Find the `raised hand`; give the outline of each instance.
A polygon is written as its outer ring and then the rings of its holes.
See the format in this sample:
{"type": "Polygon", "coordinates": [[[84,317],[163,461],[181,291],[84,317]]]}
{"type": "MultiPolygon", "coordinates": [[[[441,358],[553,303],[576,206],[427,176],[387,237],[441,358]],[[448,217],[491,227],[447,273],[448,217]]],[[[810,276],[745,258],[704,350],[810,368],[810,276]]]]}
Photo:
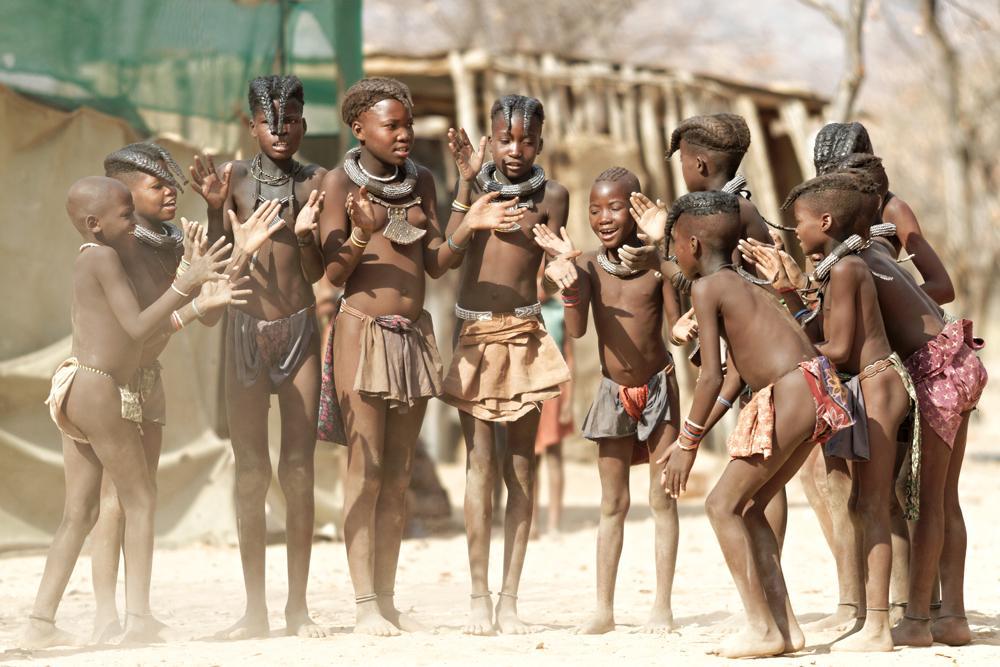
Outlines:
{"type": "Polygon", "coordinates": [[[245,222],[240,222],[235,212],[231,208],[227,212],[231,226],[236,247],[240,252],[246,255],[251,255],[259,249],[263,243],[281,228],[281,224],[270,224],[279,213],[282,205],[278,199],[263,202],[245,222]]]}
{"type": "Polygon", "coordinates": [[[469,210],[465,215],[462,222],[474,231],[487,230],[509,231],[511,227],[517,224],[526,214],[524,210],[516,208],[519,198],[500,202],[496,200],[500,193],[495,191],[484,195],[474,202],[469,210]]]}
{"type": "Polygon", "coordinates": [[[230,278],[226,280],[211,280],[202,285],[199,295],[196,299],[198,312],[205,314],[215,309],[228,305],[243,305],[247,303],[246,298],[252,294],[252,289],[238,289],[250,280],[249,275],[241,278],[230,278]]]}
{"type": "Polygon", "coordinates": [[[639,240],[643,242],[643,245],[637,246],[624,245],[619,248],[618,255],[622,263],[626,268],[634,271],[651,270],[656,270],[660,268],[660,258],[658,248],[654,245],[650,244],[648,235],[641,233],[637,233],[639,240]]]}
{"type": "Polygon", "coordinates": [[[202,196],[210,209],[217,210],[222,209],[229,195],[231,175],[233,167],[232,163],[226,164],[221,179],[217,173],[213,158],[206,154],[203,161],[201,156],[195,156],[193,165],[188,168],[192,179],[192,188],[202,196]]]}
{"type": "Polygon", "coordinates": [[[561,255],[574,251],[575,247],[572,242],[565,227],[560,228],[560,236],[558,236],[550,229],[544,225],[535,225],[532,229],[535,241],[546,253],[551,258],[555,258],[561,255]]]}
{"type": "Polygon", "coordinates": [[[738,245],[741,255],[749,262],[755,265],[765,279],[769,280],[774,288],[779,291],[789,291],[793,289],[806,287],[807,279],[791,256],[773,246],[762,243],[753,239],[740,240],[738,245]]]}
{"type": "Polygon", "coordinates": [[[671,336],[672,342],[677,341],[684,343],[688,342],[697,338],[698,334],[698,327],[693,308],[691,308],[678,319],[671,331],[671,336]]]}
{"type": "Polygon", "coordinates": [[[667,216],[667,206],[659,199],[654,203],[645,195],[640,192],[632,192],[630,198],[630,213],[638,226],[641,232],[646,235],[651,243],[658,244],[664,241],[667,216]]]}
{"type": "Polygon", "coordinates": [[[196,242],[196,236],[201,226],[198,222],[190,222],[181,217],[182,236],[183,260],[189,264],[191,258],[194,246],[196,242]]]}
{"type": "Polygon", "coordinates": [[[363,186],[359,188],[357,195],[353,193],[349,193],[345,203],[345,207],[353,228],[358,228],[366,237],[370,237],[376,227],[374,209],[371,202],[368,198],[366,188],[363,186]]]}
{"type": "Polygon", "coordinates": [[[197,287],[210,280],[223,279],[228,278],[223,272],[228,263],[228,255],[232,247],[232,243],[227,243],[225,237],[221,237],[212,245],[208,246],[206,229],[196,223],[190,223],[182,217],[182,224],[196,224],[198,229],[193,238],[190,265],[187,270],[175,281],[180,287],[181,291],[186,292],[197,287]]]}
{"type": "Polygon", "coordinates": [[[310,194],[307,202],[304,207],[300,210],[295,222],[294,231],[295,235],[300,239],[311,237],[318,226],[318,220],[324,206],[325,192],[320,192],[314,189],[310,194]]]}
{"type": "Polygon", "coordinates": [[[475,150],[463,127],[456,131],[453,127],[448,129],[448,146],[459,172],[460,177],[463,181],[470,182],[475,179],[481,168],[483,163],[487,141],[485,136],[480,139],[478,150],[475,150]]]}
{"type": "Polygon", "coordinates": [[[545,269],[545,276],[554,283],[561,289],[572,288],[576,283],[578,279],[578,271],[576,265],[572,260],[581,255],[581,251],[577,250],[572,250],[564,254],[561,254],[557,257],[548,263],[545,269]]]}

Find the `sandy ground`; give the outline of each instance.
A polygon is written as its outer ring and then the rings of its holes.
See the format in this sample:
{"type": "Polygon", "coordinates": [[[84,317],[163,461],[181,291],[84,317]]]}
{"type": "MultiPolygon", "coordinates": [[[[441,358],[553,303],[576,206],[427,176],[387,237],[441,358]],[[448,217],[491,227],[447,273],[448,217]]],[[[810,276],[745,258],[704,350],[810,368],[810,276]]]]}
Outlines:
{"type": "MultiPolygon", "coordinates": [[[[602,636],[578,637],[569,631],[586,618],[594,603],[594,557],[599,488],[595,465],[573,462],[567,465],[566,531],[558,536],[544,536],[530,545],[519,604],[523,619],[540,625],[540,632],[528,636],[466,637],[460,633],[468,603],[467,561],[460,509],[464,480],[461,466],[444,466],[439,470],[455,505],[451,533],[403,542],[397,591],[402,608],[412,608],[420,619],[437,628],[436,634],[419,634],[380,640],[351,634],[353,606],[343,543],[315,544],[309,596],[314,617],[331,631],[330,639],[308,640],[282,636],[286,554],[281,544],[268,547],[269,602],[273,632],[270,639],[223,643],[204,639],[242,614],[243,594],[238,551],[234,547],[199,545],[157,551],[152,595],[156,613],[172,627],[173,642],[143,648],[89,647],[22,653],[11,649],[27,616],[44,561],[43,553],[12,554],[0,559],[0,650],[0,662],[14,664],[192,665],[269,664],[355,664],[378,659],[379,664],[565,665],[605,664],[619,659],[635,665],[681,660],[686,664],[719,664],[725,660],[709,655],[722,636],[718,623],[739,609],[739,601],[699,499],[685,499],[680,505],[681,545],[672,605],[679,629],[663,637],[632,633],[644,621],[653,597],[653,527],[646,502],[647,478],[635,468],[632,481],[633,505],[627,526],[616,600],[618,630],[602,636]]],[[[830,635],[807,636],[807,648],[795,655],[771,659],[777,665],[894,665],[1000,665],[1000,569],[996,564],[1000,540],[993,511],[1000,499],[1000,417],[975,423],[961,483],[969,537],[966,594],[974,644],[960,648],[898,649],[890,654],[845,655],[829,653],[830,635]]],[[[833,562],[796,480],[789,485],[790,517],[783,561],[793,603],[800,620],[811,620],[833,610],[837,601],[833,562]]],[[[82,558],[59,612],[60,625],[73,632],[88,635],[93,611],[88,559],[82,558]]],[[[495,529],[490,581],[497,590],[503,547],[495,529]]],[[[1000,392],[994,382],[988,403],[999,406],[1000,392]]],[[[714,461],[699,460],[699,467],[711,476],[714,461]]]]}

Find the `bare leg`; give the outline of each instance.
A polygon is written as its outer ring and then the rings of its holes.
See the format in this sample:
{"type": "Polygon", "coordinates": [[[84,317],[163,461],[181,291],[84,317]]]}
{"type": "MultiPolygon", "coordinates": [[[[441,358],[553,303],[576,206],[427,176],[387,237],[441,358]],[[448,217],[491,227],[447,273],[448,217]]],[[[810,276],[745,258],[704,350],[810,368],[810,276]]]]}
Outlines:
{"type": "MultiPolygon", "coordinates": [[[[102,478],[100,509],[97,523],[91,535],[92,577],[96,603],[95,624],[91,642],[99,644],[106,643],[122,632],[116,601],[116,590],[124,527],[124,516],[116,489],[109,475],[102,478]]],[[[163,427],[155,422],[144,421],[141,439],[155,493],[155,480],[162,444],[163,427]]]]}
{"type": "Polygon", "coordinates": [[[920,479],[920,515],[914,526],[910,559],[909,601],[904,618],[892,631],[893,645],[930,646],[933,641],[930,625],[930,603],[944,542],[944,503],[945,487],[950,461],[951,449],[925,422],[922,426],[922,451],[920,479]]]}
{"type": "Polygon", "coordinates": [[[423,399],[403,413],[393,409],[387,410],[382,484],[375,512],[375,541],[374,574],[375,591],[378,596],[378,605],[382,616],[402,631],[409,632],[426,631],[426,627],[407,614],[401,613],[395,605],[394,592],[397,568],[406,515],[406,492],[409,486],[415,449],[426,407],[427,401],[423,399]]]}
{"type": "Polygon", "coordinates": [[[562,451],[562,442],[547,447],[545,454],[545,464],[549,487],[547,515],[547,533],[556,534],[560,532],[564,495],[564,467],[562,451]]]}
{"type": "Polygon", "coordinates": [[[845,459],[823,456],[826,473],[825,479],[827,506],[836,538],[832,549],[838,573],[839,605],[834,614],[811,625],[810,630],[833,629],[850,630],[860,628],[865,615],[866,603],[864,593],[864,570],[862,557],[861,528],[851,506],[855,481],[845,459]]]}
{"type": "Polygon", "coordinates": [[[532,627],[522,622],[517,615],[517,596],[530,532],[535,461],[534,446],[539,417],[539,411],[531,411],[520,419],[507,425],[507,438],[503,472],[507,493],[507,501],[504,520],[505,533],[503,578],[499,601],[496,607],[496,622],[499,630],[506,634],[525,634],[535,631],[532,627]]]}
{"type": "Polygon", "coordinates": [[[623,541],[624,525],[630,503],[629,482],[630,462],[636,441],[635,436],[600,440],[598,466],[602,490],[601,499],[601,511],[597,539],[597,607],[593,616],[574,631],[579,634],[603,634],[615,630],[613,602],[616,579],[623,541]]]}
{"type": "MultiPolygon", "coordinates": [[[[660,483],[660,478],[663,466],[655,463],[676,439],[678,430],[676,423],[670,422],[661,425],[651,436],[649,443],[651,448],[649,470],[649,503],[654,523],[654,540],[656,575],[656,593],[649,619],[638,631],[646,633],[661,634],[668,632],[674,627],[671,602],[673,582],[679,542],[679,521],[675,499],[668,497],[660,483]]],[[[678,415],[680,410],[671,406],[671,414],[678,415]]],[[[676,390],[671,396],[677,396],[676,390]]]]}
{"type": "Polygon", "coordinates": [[[229,627],[217,633],[216,638],[234,640],[269,636],[269,625],[265,591],[265,568],[266,534],[265,503],[272,472],[268,442],[267,418],[270,402],[269,377],[263,371],[255,384],[245,388],[236,376],[231,350],[227,366],[227,404],[230,435],[235,461],[237,530],[246,596],[246,606],[244,616],[229,627]]]}
{"type": "Polygon", "coordinates": [[[344,533],[350,573],[357,601],[355,633],[379,636],[396,636],[400,630],[381,614],[376,596],[375,566],[376,558],[376,510],[384,479],[387,406],[385,401],[361,395],[353,390],[359,355],[360,321],[350,316],[340,316],[335,327],[335,382],[349,442],[347,475],[344,485],[344,533]]]}
{"type": "Polygon", "coordinates": [[[889,619],[889,585],[892,562],[889,507],[893,488],[893,473],[895,461],[895,437],[908,406],[909,400],[902,382],[895,373],[888,373],[861,382],[865,392],[868,432],[871,445],[869,461],[855,464],[853,470],[856,477],[858,494],[855,511],[862,530],[866,577],[865,596],[867,607],[864,625],[860,630],[835,643],[831,650],[854,651],[889,651],[893,649],[889,619]]]}
{"type": "Polygon", "coordinates": [[[964,579],[967,542],[966,528],[959,501],[958,485],[961,467],[964,458],[970,414],[966,413],[956,436],[951,454],[945,486],[944,505],[945,520],[944,525],[944,544],[940,559],[941,605],[938,617],[931,626],[934,641],[954,646],[965,645],[971,641],[971,631],[968,624],[964,602],[964,579]]]}
{"type": "MultiPolygon", "coordinates": [[[[717,484],[706,500],[706,511],[714,529],[747,614],[747,629],[725,642],[720,652],[726,657],[744,657],[774,655],[784,652],[789,642],[788,629],[780,627],[770,606],[760,568],[776,569],[780,579],[780,565],[777,561],[776,541],[772,535],[768,544],[755,544],[751,540],[770,530],[760,511],[760,520],[755,523],[756,537],[744,517],[746,506],[771,478],[775,477],[797,450],[801,453],[794,458],[792,468],[800,466],[806,455],[803,444],[812,431],[815,420],[815,409],[804,379],[800,373],[794,372],[779,380],[774,387],[774,400],[776,407],[774,450],[769,459],[758,456],[730,461],[717,484]]],[[[784,609],[787,605],[787,595],[785,600],[775,600],[784,609]]],[[[795,618],[788,614],[787,623],[792,624],[795,618]]],[[[774,582],[774,576],[769,576],[768,583],[774,582]]],[[[791,477],[795,469],[786,474],[791,477]]]]}
{"type": "Polygon", "coordinates": [[[890,624],[895,624],[902,618],[909,596],[908,584],[909,574],[910,528],[903,514],[901,498],[903,491],[900,472],[903,468],[904,461],[908,461],[906,454],[909,448],[909,443],[901,445],[897,442],[895,446],[896,460],[894,470],[893,492],[890,496],[890,522],[892,551],[893,555],[890,583],[890,624]]]}
{"type": "MultiPolygon", "coordinates": [[[[530,534],[530,540],[538,540],[540,533],[539,527],[540,517],[540,502],[539,500],[541,483],[536,483],[533,491],[532,514],[532,520],[530,534]]],[[[535,479],[539,480],[539,471],[543,455],[536,453],[535,466],[535,479]]]]}
{"type": "Polygon", "coordinates": [[[464,634],[481,635],[493,634],[495,630],[492,605],[488,582],[488,572],[491,528],[493,511],[493,492],[497,470],[493,423],[479,420],[464,412],[459,412],[467,449],[464,513],[472,589],[469,621],[463,629],[464,634]]]}
{"type": "Polygon", "coordinates": [[[90,446],[76,442],[63,436],[64,473],[66,490],[63,516],[50,547],[29,622],[19,643],[19,648],[31,650],[76,643],[76,637],[54,626],[54,617],[86,537],[97,521],[102,473],[102,466],[90,446]]]}
{"type": "Polygon", "coordinates": [[[313,336],[312,350],[292,376],[283,383],[278,394],[281,423],[281,447],[278,468],[278,478],[286,503],[286,532],[288,595],[285,610],[286,634],[315,638],[328,636],[326,631],[312,620],[309,614],[306,594],[314,528],[314,463],[320,382],[320,367],[317,338],[313,336]]]}

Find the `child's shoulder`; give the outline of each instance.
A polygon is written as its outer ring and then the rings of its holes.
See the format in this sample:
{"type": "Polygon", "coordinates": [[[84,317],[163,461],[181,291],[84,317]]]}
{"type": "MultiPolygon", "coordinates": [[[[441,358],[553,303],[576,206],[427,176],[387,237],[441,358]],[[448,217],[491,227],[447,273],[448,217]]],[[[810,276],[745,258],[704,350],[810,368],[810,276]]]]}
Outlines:
{"type": "Polygon", "coordinates": [[[568,189],[557,181],[551,179],[547,179],[545,185],[545,192],[546,198],[552,197],[554,201],[568,201],[569,197],[569,193],[568,189]]]}
{"type": "Polygon", "coordinates": [[[120,263],[120,258],[117,252],[108,245],[95,245],[87,247],[77,254],[74,264],[75,268],[79,271],[96,274],[98,271],[120,263]]]}
{"type": "Polygon", "coordinates": [[[855,254],[851,254],[843,257],[831,268],[830,275],[831,280],[852,278],[857,279],[870,273],[865,262],[861,257],[855,254]]]}
{"type": "Polygon", "coordinates": [[[322,179],[324,189],[332,188],[345,189],[353,187],[353,183],[347,175],[342,165],[338,166],[325,172],[322,179]]]}

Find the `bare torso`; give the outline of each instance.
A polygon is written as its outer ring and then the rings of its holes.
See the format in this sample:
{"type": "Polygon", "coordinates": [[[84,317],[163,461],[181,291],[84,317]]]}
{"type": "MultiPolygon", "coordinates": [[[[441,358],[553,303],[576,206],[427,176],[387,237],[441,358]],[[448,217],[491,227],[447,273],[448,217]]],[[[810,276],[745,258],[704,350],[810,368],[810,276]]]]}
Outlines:
{"type": "MultiPolygon", "coordinates": [[[[252,292],[242,310],[259,319],[274,320],[289,316],[313,304],[314,298],[310,282],[304,276],[301,263],[301,254],[294,232],[295,216],[308,199],[312,190],[319,188],[325,170],[314,165],[305,166],[294,179],[295,208],[286,204],[280,213],[286,225],[263,244],[247,271],[251,279],[247,286],[252,292]]],[[[277,186],[260,183],[251,176],[248,161],[233,161],[231,196],[237,217],[245,221],[258,206],[257,193],[267,199],[280,199],[291,195],[292,182],[277,186]]],[[[224,220],[226,233],[231,238],[231,230],[227,216],[224,220]]]]}
{"type": "MultiPolygon", "coordinates": [[[[892,350],[887,337],[874,281],[864,261],[852,254],[839,260],[837,267],[855,273],[852,277],[857,284],[855,299],[854,330],[851,334],[850,352],[847,359],[837,364],[838,370],[855,374],[859,373],[864,367],[890,355],[892,350]]],[[[823,306],[825,338],[829,341],[835,333],[830,330],[834,320],[829,315],[832,305],[832,299],[826,297],[823,306]]],[[[836,272],[831,275],[831,282],[838,279],[836,272]]],[[[827,290],[827,294],[832,294],[832,285],[827,290]]]]}
{"type": "Polygon", "coordinates": [[[662,332],[664,319],[663,282],[652,270],[627,278],[619,278],[608,273],[597,265],[594,253],[588,253],[580,259],[582,278],[589,280],[591,295],[590,301],[598,337],[599,354],[603,373],[616,383],[625,386],[640,386],[665,367],[669,359],[662,332]]]}

